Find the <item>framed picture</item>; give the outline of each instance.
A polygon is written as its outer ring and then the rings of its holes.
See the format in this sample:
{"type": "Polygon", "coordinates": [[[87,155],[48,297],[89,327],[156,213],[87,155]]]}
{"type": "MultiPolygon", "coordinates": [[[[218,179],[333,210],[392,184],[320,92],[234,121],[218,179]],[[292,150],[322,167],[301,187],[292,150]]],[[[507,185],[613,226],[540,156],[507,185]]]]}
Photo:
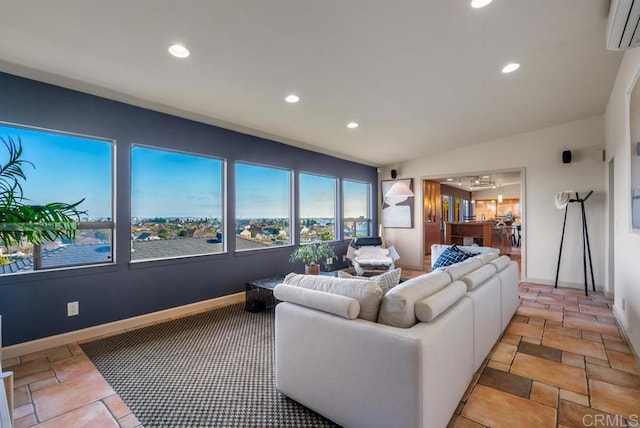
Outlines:
{"type": "MultiPolygon", "coordinates": [[[[386,228],[413,228],[413,217],[414,197],[383,197],[397,180],[383,180],[381,183],[381,188],[383,201],[382,205],[381,218],[382,226],[386,228]]],[[[413,179],[401,179],[397,181],[404,182],[413,192],[413,179]]]]}

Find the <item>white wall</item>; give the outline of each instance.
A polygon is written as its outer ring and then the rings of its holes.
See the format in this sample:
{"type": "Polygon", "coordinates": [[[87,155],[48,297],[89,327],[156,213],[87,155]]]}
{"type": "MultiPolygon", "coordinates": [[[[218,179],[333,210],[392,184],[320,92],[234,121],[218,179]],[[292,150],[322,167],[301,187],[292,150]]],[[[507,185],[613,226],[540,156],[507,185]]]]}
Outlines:
{"type": "MultiPolygon", "coordinates": [[[[555,279],[558,251],[562,228],[563,212],[555,208],[554,197],[558,191],[569,190],[584,192],[590,190],[595,191],[586,204],[590,242],[597,288],[603,290],[605,274],[604,227],[606,197],[604,173],[606,163],[594,161],[593,150],[604,148],[604,120],[602,114],[560,125],[415,160],[391,166],[398,169],[401,178],[413,178],[416,195],[414,229],[385,229],[386,236],[391,240],[401,256],[400,264],[419,269],[422,265],[423,245],[422,178],[468,175],[497,170],[502,171],[524,168],[523,181],[523,254],[527,262],[524,280],[552,284],[555,279]],[[572,150],[573,160],[571,164],[562,164],[561,155],[562,150],[572,150]]],[[[584,281],[582,262],[582,231],[579,204],[570,204],[560,275],[560,285],[584,288],[584,281]]],[[[389,177],[391,167],[380,172],[380,178],[389,177]]]]}
{"type": "Polygon", "coordinates": [[[502,194],[504,199],[516,199],[521,197],[521,185],[517,184],[508,185],[497,187],[496,189],[490,188],[472,192],[472,197],[475,199],[497,199],[498,195],[502,194]]]}
{"type": "MultiPolygon", "coordinates": [[[[614,181],[613,201],[615,213],[613,221],[614,259],[615,297],[614,312],[629,336],[637,354],[640,350],[640,234],[633,232],[631,228],[631,203],[630,164],[633,159],[632,144],[629,137],[629,123],[628,96],[635,78],[640,69],[640,49],[633,49],[626,52],[620,67],[609,101],[605,116],[605,140],[608,161],[613,157],[615,165],[613,173],[614,181]]],[[[610,251],[609,245],[606,250],[610,251]]]]}

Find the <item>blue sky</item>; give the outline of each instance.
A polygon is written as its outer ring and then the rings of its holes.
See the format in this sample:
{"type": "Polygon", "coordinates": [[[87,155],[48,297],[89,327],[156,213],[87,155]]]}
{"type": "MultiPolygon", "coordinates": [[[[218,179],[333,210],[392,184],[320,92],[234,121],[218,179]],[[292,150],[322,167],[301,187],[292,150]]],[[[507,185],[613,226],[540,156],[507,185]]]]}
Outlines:
{"type": "Polygon", "coordinates": [[[140,147],[133,147],[131,155],[132,217],[201,217],[222,218],[222,196],[221,198],[223,161],[219,159],[140,147]]]}
{"type": "MultiPolygon", "coordinates": [[[[22,166],[28,180],[21,182],[24,192],[25,202],[31,204],[41,204],[53,202],[73,203],[86,198],[79,208],[86,211],[91,218],[104,218],[111,217],[111,144],[103,141],[47,132],[0,125],[0,137],[6,140],[8,136],[16,140],[20,138],[23,148],[22,158],[33,163],[35,168],[28,165],[22,166]]],[[[4,147],[0,147],[0,161],[4,164],[7,160],[7,154],[4,147]]]]}
{"type": "MultiPolygon", "coordinates": [[[[31,204],[58,202],[72,203],[85,198],[80,208],[87,211],[89,218],[111,218],[112,172],[112,144],[108,141],[0,125],[0,137],[21,138],[24,151],[23,158],[35,164],[35,169],[28,165],[23,166],[28,179],[23,183],[24,195],[31,204]]],[[[222,217],[222,186],[224,163],[221,159],[136,146],[131,149],[131,188],[132,192],[131,211],[132,217],[222,217]]],[[[290,208],[291,171],[239,162],[235,164],[236,180],[236,214],[238,218],[280,218],[289,216],[290,208]]],[[[300,173],[301,217],[333,217],[335,209],[335,178],[300,173]]],[[[367,201],[368,184],[344,180],[344,205],[345,217],[368,216],[367,201]]],[[[0,157],[2,164],[7,160],[6,151],[2,150],[0,157]]]]}

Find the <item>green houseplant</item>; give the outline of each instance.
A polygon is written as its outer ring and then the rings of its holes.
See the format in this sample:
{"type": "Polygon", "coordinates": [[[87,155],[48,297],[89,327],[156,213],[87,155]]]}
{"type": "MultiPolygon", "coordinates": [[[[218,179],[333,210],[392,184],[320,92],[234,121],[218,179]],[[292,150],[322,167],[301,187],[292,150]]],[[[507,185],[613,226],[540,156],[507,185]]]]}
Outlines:
{"type": "Polygon", "coordinates": [[[305,274],[319,274],[320,264],[322,264],[326,270],[328,268],[327,259],[336,257],[336,256],[331,246],[324,242],[320,243],[316,243],[301,245],[295,249],[290,258],[290,262],[301,262],[305,264],[305,274]]]}
{"type": "Polygon", "coordinates": [[[32,163],[22,158],[23,152],[21,140],[18,136],[17,141],[10,137],[0,139],[6,150],[6,161],[0,165],[0,240],[7,250],[14,245],[20,245],[25,241],[34,245],[40,245],[46,240],[53,240],[63,237],[74,239],[76,234],[77,222],[85,211],[80,211],[78,207],[84,199],[71,204],[54,202],[43,205],[32,205],[27,203],[28,199],[24,197],[21,182],[26,180],[24,166],[36,167],[32,163]]]}

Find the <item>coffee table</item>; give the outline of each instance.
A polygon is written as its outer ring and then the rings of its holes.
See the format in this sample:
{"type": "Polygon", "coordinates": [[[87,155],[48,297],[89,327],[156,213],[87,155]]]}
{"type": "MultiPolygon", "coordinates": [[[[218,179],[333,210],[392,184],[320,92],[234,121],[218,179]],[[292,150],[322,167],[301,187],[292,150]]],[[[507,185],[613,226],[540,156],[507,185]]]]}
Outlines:
{"type": "MultiPolygon", "coordinates": [[[[258,312],[275,307],[279,302],[273,295],[274,288],[279,284],[284,282],[285,276],[274,276],[272,277],[248,281],[245,286],[245,310],[251,312],[258,312]]],[[[320,275],[327,276],[336,276],[337,272],[320,272],[320,275]]]]}

